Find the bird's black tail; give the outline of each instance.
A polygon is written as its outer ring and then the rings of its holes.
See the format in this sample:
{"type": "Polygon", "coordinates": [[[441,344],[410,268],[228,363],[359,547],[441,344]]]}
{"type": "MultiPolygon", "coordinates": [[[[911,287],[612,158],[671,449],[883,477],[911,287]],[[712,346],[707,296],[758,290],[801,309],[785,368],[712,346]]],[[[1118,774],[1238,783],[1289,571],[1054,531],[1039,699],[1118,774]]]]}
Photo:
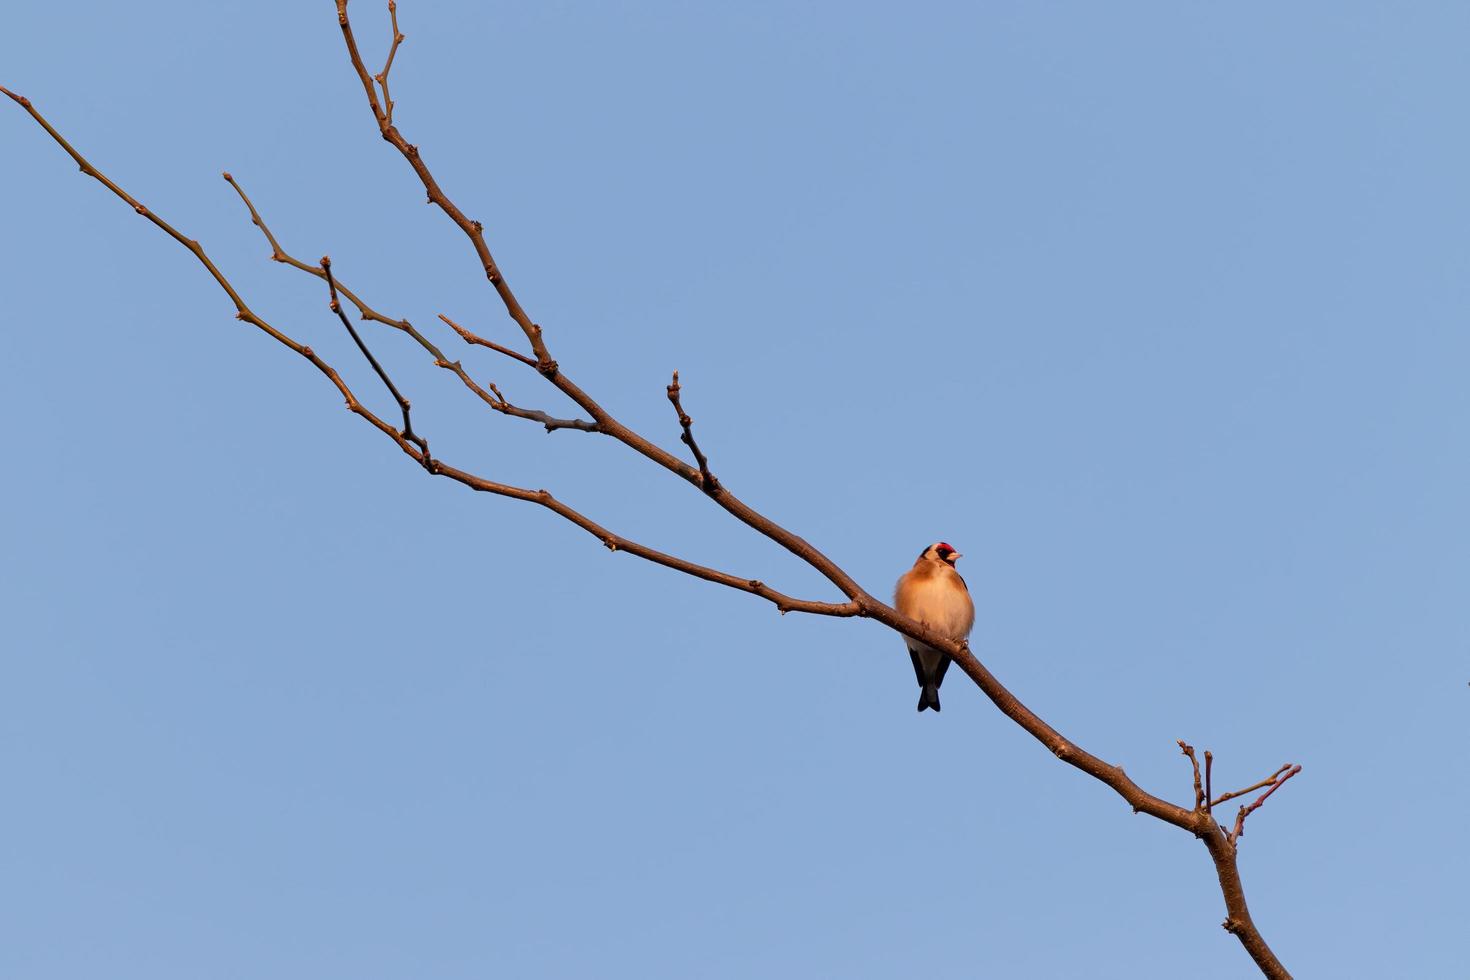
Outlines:
{"type": "Polygon", "coordinates": [[[917,682],[922,690],[916,709],[920,712],[930,708],[937,712],[941,710],[938,694],[938,690],[948,666],[949,660],[947,656],[942,658],[936,670],[932,672],[926,670],[919,651],[910,646],[909,651],[917,682]]]}
{"type": "Polygon", "coordinates": [[[938,693],[938,686],[932,683],[925,683],[921,689],[921,694],[916,708],[920,712],[930,708],[938,713],[941,709],[938,693]]]}

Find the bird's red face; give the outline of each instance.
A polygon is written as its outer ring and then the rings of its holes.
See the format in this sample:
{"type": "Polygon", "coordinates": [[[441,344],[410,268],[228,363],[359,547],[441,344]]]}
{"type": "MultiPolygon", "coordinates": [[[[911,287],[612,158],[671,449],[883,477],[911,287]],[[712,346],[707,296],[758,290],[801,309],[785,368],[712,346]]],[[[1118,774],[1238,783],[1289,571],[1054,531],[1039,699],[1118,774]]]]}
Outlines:
{"type": "Polygon", "coordinates": [[[938,558],[952,566],[962,555],[946,542],[940,542],[933,546],[933,550],[938,558]]]}

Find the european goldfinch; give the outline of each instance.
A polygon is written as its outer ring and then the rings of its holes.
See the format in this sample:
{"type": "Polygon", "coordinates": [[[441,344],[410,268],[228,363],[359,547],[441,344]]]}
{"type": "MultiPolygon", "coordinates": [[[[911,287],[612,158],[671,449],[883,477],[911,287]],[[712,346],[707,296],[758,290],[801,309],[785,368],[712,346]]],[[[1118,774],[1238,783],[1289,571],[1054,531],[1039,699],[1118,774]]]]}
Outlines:
{"type": "MultiPolygon", "coordinates": [[[[940,542],[927,547],[911,568],[898,580],[895,591],[895,606],[899,612],[959,641],[965,640],[973,627],[975,612],[966,584],[953,566],[961,556],[948,543],[940,542]]],[[[951,659],[948,655],[915,640],[906,640],[916,676],[921,689],[917,710],[921,712],[927,708],[941,711],[938,692],[951,659]]]]}

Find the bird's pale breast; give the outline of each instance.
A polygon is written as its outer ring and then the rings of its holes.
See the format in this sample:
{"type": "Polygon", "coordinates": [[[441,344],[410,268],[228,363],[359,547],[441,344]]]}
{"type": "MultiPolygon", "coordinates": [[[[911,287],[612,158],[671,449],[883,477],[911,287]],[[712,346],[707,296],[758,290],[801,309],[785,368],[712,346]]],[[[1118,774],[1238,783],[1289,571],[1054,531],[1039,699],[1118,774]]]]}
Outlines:
{"type": "Polygon", "coordinates": [[[966,638],[973,626],[974,608],[967,590],[957,574],[946,568],[935,574],[920,577],[911,575],[910,580],[901,582],[896,596],[897,608],[903,614],[926,624],[958,640],[966,638]]]}

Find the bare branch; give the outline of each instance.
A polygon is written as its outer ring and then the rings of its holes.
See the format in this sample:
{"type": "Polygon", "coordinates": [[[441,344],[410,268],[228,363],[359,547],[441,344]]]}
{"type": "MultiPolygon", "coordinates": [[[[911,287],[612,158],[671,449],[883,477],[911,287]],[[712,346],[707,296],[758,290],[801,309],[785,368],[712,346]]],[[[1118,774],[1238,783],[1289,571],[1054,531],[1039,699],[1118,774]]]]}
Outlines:
{"type": "Polygon", "coordinates": [[[666,387],[667,396],[674,408],[682,429],[681,441],[690,449],[698,464],[701,489],[708,495],[715,496],[721,492],[722,488],[719,482],[710,471],[707,459],[692,435],[692,420],[683,410],[680,398],[681,387],[679,381],[678,370],[672,373],[672,383],[666,387]]]}
{"type": "MultiPolygon", "coordinates": [[[[1201,836],[1214,860],[1227,910],[1226,928],[1236,935],[1266,977],[1290,977],[1251,921],[1236,865],[1233,846],[1209,816],[1181,808],[1144,791],[1117,767],[1076,746],[1024,705],[962,644],[904,616],[866,592],[844,569],[802,538],[754,510],[726,489],[711,499],[742,522],[777,543],[830,580],[859,608],[860,614],[875,619],[907,637],[944,651],[1003,713],[1067,763],[1109,786],[1138,812],[1143,812],[1201,836]]],[[[359,52],[347,12],[348,0],[336,0],[339,22],[350,60],[362,84],[381,136],[401,153],[423,185],[430,201],[439,207],[469,239],[485,274],[498,293],[506,309],[532,345],[537,370],[590,415],[602,431],[698,487],[704,475],[619,422],[562,371],[545,344],[541,327],[530,319],[501,274],[484,239],[482,223],[470,219],[443,193],[416,146],[408,142],[382,108],[359,52]]]]}
{"type": "Polygon", "coordinates": [[[308,361],[331,381],[343,397],[348,408],[395,441],[407,454],[417,459],[417,447],[406,441],[399,432],[365,407],[335,369],[316,354],[311,347],[301,344],[254,313],[197,241],[184,235],[99,171],[64,138],[34,106],[30,100],[0,86],[0,92],[16,101],[78,165],[82,173],[96,180],[134,210],[191,252],[234,304],[236,319],[249,323],[308,361]]]}
{"type": "MultiPolygon", "coordinates": [[[[770,589],[759,581],[740,578],[638,544],[612,533],[543,490],[531,490],[491,481],[432,458],[410,428],[408,406],[348,323],[348,328],[404,411],[403,433],[363,408],[337,373],[306,348],[256,317],[199,246],[184,237],[91,167],[23,98],[0,89],[24,107],[87,172],[193,252],[234,302],[238,315],[313,362],[347,399],[348,407],[375,426],[431,474],[446,477],[476,490],[536,503],[594,535],[612,550],[623,550],[671,569],[759,596],[781,610],[833,616],[865,616],[948,655],[999,710],[1065,762],[1110,787],[1135,810],[1191,832],[1204,841],[1215,867],[1228,914],[1224,927],[1238,938],[1266,977],[1290,978],[1251,920],[1240,879],[1235,847],[1246,817],[1301,768],[1278,772],[1265,793],[1238,816],[1235,830],[1229,833],[1212,819],[1209,789],[1201,787],[1198,762],[1190,746],[1179,744],[1194,765],[1195,807],[1191,811],[1144,791],[1122,770],[1072,743],[1018,700],[963,644],[904,616],[866,591],[839,565],[798,535],[761,514],[714,481],[678,398],[677,377],[668,392],[697,465],[693,467],[621,423],[570,379],[551,356],[540,326],[531,320],[504,279],[486,243],[481,222],[469,219],[443,192],[415,146],[402,137],[394,122],[386,80],[401,39],[394,5],[390,5],[394,39],[383,71],[373,77],[363,64],[347,14],[348,0],[336,0],[339,22],[354,71],[361,82],[381,135],[403,156],[422,183],[430,202],[438,206],[470,240],[483,272],[531,346],[532,357],[480,339],[444,318],[467,342],[486,347],[532,367],[592,417],[592,426],[705,491],[721,508],[793,554],[832,582],[848,601],[838,603],[797,600],[770,589]]],[[[364,315],[407,331],[434,356],[436,365],[455,371],[482,400],[511,414],[541,422],[540,414],[512,407],[493,384],[488,393],[404,322],[374,315],[345,289],[340,290],[364,315]]],[[[241,190],[235,187],[272,245],[274,259],[295,265],[274,240],[241,190]]],[[[319,272],[333,290],[339,288],[325,267],[319,272]]],[[[1211,758],[1207,752],[1205,781],[1208,787],[1211,758]]]]}
{"type": "MultiPolygon", "coordinates": [[[[496,265],[484,237],[482,223],[469,219],[440,188],[416,146],[409,143],[385,114],[358,49],[347,11],[348,0],[336,0],[339,22],[351,62],[363,87],[381,135],[398,150],[419,178],[431,202],[438,206],[470,240],[486,276],[495,288],[508,313],[531,343],[536,369],[591,416],[602,431],[696,486],[702,485],[700,472],[618,421],[562,371],[545,344],[541,327],[530,319],[496,265]]],[[[908,619],[866,593],[846,571],[804,539],[749,507],[727,490],[711,498],[733,516],[775,542],[818,571],[850,599],[861,602],[866,614],[879,619],[908,636],[921,639],[926,627],[908,619]]],[[[929,630],[942,649],[954,643],[929,630]]]]}
{"type": "Polygon", "coordinates": [[[420,157],[418,147],[408,143],[397,129],[388,113],[380,103],[374,85],[374,80],[363,63],[347,14],[348,0],[336,0],[339,22],[352,63],[362,85],[383,138],[394,145],[411,165],[423,184],[429,200],[438,206],[470,239],[486,277],[496,289],[511,316],[525,333],[532,346],[539,367],[544,373],[555,374],[556,365],[542,341],[540,327],[532,322],[506,284],[484,238],[482,224],[468,217],[444,195],[431,173],[420,157]]]}
{"type": "MultiPolygon", "coordinates": [[[[679,558],[616,534],[557,499],[546,490],[533,490],[492,481],[428,457],[416,437],[412,440],[363,405],[336,370],[314,352],[257,316],[197,243],[178,232],[86,161],[27,100],[0,86],[0,93],[13,99],[79,164],[83,173],[92,176],[130,206],[192,252],[236,306],[236,318],[250,323],[310,362],[331,381],[344,398],[348,409],[388,437],[407,455],[431,474],[448,478],[474,490],[539,504],[598,538],[610,551],[621,551],[691,576],[767,599],[782,613],[795,612],[838,617],[864,616],[864,610],[857,602],[835,603],[797,599],[765,585],[759,580],[738,576],[679,558]]],[[[407,405],[346,320],[342,320],[407,415],[407,405]]],[[[320,269],[324,279],[328,269],[320,269]]]]}

